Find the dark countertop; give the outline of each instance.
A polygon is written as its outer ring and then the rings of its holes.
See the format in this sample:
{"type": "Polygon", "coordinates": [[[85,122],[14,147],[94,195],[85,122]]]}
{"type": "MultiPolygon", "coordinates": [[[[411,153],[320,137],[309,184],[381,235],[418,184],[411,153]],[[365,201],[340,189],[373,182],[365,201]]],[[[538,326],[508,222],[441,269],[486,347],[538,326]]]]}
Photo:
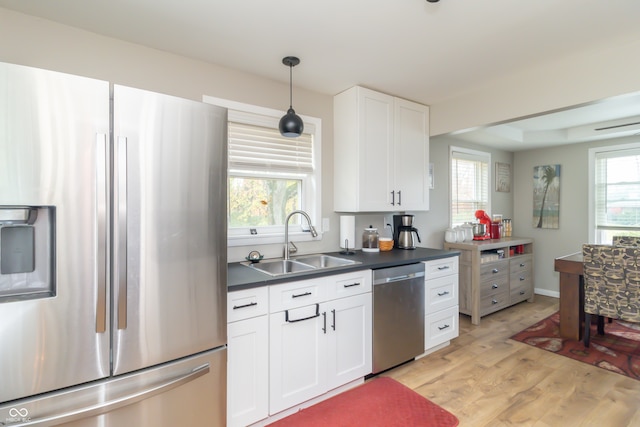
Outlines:
{"type": "Polygon", "coordinates": [[[426,248],[417,248],[413,250],[394,249],[388,252],[368,253],[356,250],[354,255],[342,255],[337,251],[324,254],[358,261],[362,263],[353,265],[334,268],[293,273],[273,277],[238,262],[228,264],[228,289],[231,291],[293,281],[315,277],[319,277],[366,269],[376,269],[409,264],[460,255],[460,251],[454,250],[445,250],[426,248]]]}

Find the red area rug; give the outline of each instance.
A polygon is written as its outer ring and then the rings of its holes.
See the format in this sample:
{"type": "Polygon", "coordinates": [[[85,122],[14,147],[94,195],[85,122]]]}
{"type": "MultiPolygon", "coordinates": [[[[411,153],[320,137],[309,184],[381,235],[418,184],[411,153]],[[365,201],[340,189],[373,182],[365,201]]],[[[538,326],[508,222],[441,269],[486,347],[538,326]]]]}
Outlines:
{"type": "Polygon", "coordinates": [[[555,313],[549,317],[529,327],[510,338],[518,341],[614,372],[636,379],[640,381],[640,324],[636,324],[613,320],[612,324],[605,321],[605,332],[603,336],[597,334],[596,323],[591,324],[591,336],[590,345],[587,349],[581,341],[564,339],[559,336],[559,313],[555,313]]]}
{"type": "Polygon", "coordinates": [[[392,379],[387,377],[378,377],[363,384],[275,422],[269,427],[403,427],[416,426],[443,427],[458,426],[458,420],[455,416],[439,406],[431,402],[412,390],[392,379]]]}

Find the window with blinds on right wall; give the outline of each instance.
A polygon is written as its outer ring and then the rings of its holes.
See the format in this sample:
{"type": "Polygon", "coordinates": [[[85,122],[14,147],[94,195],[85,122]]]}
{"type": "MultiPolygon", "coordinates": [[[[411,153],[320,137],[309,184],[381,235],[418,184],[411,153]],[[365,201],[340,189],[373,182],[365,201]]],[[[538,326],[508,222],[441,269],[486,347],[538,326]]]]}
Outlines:
{"type": "Polygon", "coordinates": [[[611,244],[613,236],[640,236],[640,143],[623,145],[593,148],[589,150],[590,167],[589,220],[591,233],[590,241],[603,244],[611,244]]]}
{"type": "Polygon", "coordinates": [[[491,158],[490,153],[457,147],[450,147],[451,181],[451,226],[455,227],[468,222],[476,222],[475,212],[480,209],[490,212],[490,199],[489,182],[491,158]]]}

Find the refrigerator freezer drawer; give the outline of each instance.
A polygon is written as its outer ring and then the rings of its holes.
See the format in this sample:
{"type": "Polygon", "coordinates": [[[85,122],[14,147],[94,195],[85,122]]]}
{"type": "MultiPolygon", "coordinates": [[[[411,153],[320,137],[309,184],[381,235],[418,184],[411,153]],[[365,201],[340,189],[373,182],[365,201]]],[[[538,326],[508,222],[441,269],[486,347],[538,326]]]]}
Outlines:
{"type": "Polygon", "coordinates": [[[120,377],[18,401],[0,407],[0,425],[56,426],[75,427],[127,426],[147,427],[202,426],[213,427],[226,425],[226,368],[227,350],[225,346],[204,353],[153,368],[120,377]]]}

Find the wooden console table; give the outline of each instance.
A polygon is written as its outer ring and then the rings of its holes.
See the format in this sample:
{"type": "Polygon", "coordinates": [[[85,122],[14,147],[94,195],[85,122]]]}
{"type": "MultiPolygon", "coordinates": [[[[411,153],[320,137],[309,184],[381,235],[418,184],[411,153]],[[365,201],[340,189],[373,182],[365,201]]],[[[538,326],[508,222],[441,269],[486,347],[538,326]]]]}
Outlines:
{"type": "Polygon", "coordinates": [[[445,242],[444,248],[448,250],[457,250],[461,251],[459,267],[459,311],[464,314],[470,315],[472,324],[479,325],[481,317],[523,301],[534,302],[533,251],[533,240],[528,238],[509,237],[509,238],[475,241],[468,241],[455,243],[445,242]]]}
{"type": "Polygon", "coordinates": [[[554,264],[554,269],[560,273],[559,287],[560,293],[560,305],[559,309],[560,323],[560,333],[561,337],[574,340],[580,340],[582,337],[582,325],[584,321],[584,293],[583,270],[583,258],[582,251],[562,257],[556,258],[554,264]]]}

